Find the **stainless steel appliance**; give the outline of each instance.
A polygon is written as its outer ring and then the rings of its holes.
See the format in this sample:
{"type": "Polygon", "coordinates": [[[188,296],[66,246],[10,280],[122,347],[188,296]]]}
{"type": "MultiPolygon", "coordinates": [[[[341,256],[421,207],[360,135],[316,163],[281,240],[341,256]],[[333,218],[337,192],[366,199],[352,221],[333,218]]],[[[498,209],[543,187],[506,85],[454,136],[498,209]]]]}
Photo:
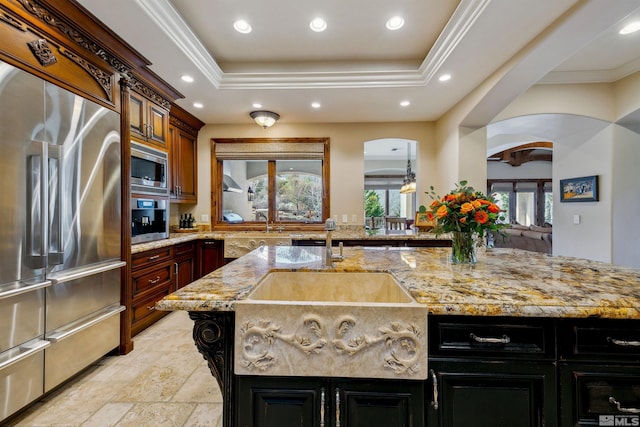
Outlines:
{"type": "Polygon", "coordinates": [[[140,198],[131,198],[132,220],[132,244],[168,238],[169,234],[168,207],[168,202],[164,199],[140,198]]]}
{"type": "Polygon", "coordinates": [[[169,191],[167,184],[167,174],[168,154],[164,152],[133,141],[131,143],[131,192],[135,194],[143,194],[163,196],[169,196],[169,191]]]}
{"type": "Polygon", "coordinates": [[[119,114],[0,61],[0,246],[0,400],[0,422],[119,345],[120,306],[121,234],[121,154],[119,114]]]}

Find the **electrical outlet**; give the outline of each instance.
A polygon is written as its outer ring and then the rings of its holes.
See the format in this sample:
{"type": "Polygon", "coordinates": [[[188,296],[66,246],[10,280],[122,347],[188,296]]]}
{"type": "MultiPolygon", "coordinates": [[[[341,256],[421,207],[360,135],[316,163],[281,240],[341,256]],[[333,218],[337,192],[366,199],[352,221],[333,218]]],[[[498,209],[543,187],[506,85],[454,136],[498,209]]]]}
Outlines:
{"type": "Polygon", "coordinates": [[[348,224],[348,214],[342,214],[342,223],[346,224],[347,222],[348,224]]]}
{"type": "Polygon", "coordinates": [[[357,221],[357,214],[352,214],[352,218],[351,220],[352,224],[355,224],[357,221]]]}
{"type": "Polygon", "coordinates": [[[201,222],[208,223],[209,221],[209,215],[207,214],[201,214],[201,222]]]}

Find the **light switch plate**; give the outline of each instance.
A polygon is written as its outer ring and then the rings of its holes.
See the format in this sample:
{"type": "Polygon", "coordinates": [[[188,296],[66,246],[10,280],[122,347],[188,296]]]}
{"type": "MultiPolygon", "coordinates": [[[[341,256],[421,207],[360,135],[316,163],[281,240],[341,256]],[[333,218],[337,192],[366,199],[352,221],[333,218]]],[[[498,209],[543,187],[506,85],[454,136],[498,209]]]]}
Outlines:
{"type": "Polygon", "coordinates": [[[342,223],[348,223],[348,214],[343,214],[342,217],[342,223]]]}
{"type": "Polygon", "coordinates": [[[201,222],[208,223],[209,221],[209,215],[207,214],[201,214],[201,222]]]}
{"type": "Polygon", "coordinates": [[[351,220],[352,224],[355,224],[357,221],[357,214],[352,214],[352,216],[351,220]]]}
{"type": "Polygon", "coordinates": [[[574,216],[573,214],[573,224],[577,225],[580,224],[581,220],[581,218],[579,214],[575,214],[574,216]]]}

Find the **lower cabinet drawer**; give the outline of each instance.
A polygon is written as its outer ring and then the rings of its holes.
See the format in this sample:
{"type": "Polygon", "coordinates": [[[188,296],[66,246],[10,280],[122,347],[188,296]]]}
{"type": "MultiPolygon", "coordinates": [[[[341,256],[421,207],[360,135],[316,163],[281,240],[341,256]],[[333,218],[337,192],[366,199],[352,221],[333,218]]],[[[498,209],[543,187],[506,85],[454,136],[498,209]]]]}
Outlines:
{"type": "Polygon", "coordinates": [[[563,426],[640,426],[640,365],[627,366],[565,365],[560,367],[560,378],[562,394],[561,399],[561,417],[563,426]]]}
{"type": "Polygon", "coordinates": [[[483,358],[487,356],[502,358],[517,357],[536,358],[555,358],[555,327],[553,323],[544,319],[513,319],[488,318],[456,316],[435,316],[429,318],[430,342],[430,355],[435,356],[479,357],[483,358]]]}
{"type": "Polygon", "coordinates": [[[159,292],[147,295],[143,298],[135,299],[132,304],[132,335],[135,335],[168,313],[169,312],[159,311],[154,309],[154,304],[158,301],[171,293],[169,289],[165,288],[159,290],[159,292]]]}
{"type": "Polygon", "coordinates": [[[142,272],[134,273],[132,276],[133,296],[134,298],[141,293],[146,292],[154,288],[161,288],[171,289],[171,270],[174,265],[173,261],[157,267],[152,270],[145,270],[142,272]]]}
{"type": "Polygon", "coordinates": [[[591,319],[568,321],[562,324],[561,332],[566,339],[560,342],[560,351],[562,359],[587,360],[602,360],[600,359],[623,361],[640,361],[640,325],[638,321],[597,319],[597,321],[591,319]]]}

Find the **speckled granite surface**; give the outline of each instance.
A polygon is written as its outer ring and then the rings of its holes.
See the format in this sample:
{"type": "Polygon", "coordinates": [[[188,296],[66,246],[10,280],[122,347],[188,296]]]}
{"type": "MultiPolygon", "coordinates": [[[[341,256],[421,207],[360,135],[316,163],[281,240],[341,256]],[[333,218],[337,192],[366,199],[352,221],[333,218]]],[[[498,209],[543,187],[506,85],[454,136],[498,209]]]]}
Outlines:
{"type": "MultiPolygon", "coordinates": [[[[609,264],[567,257],[554,257],[542,254],[512,249],[494,249],[479,252],[477,265],[472,266],[452,265],[448,262],[449,248],[373,248],[345,247],[345,261],[335,264],[335,271],[363,271],[370,270],[391,272],[410,292],[418,302],[426,305],[432,314],[538,317],[590,317],[640,319],[640,270],[623,268],[609,264]]],[[[260,248],[230,263],[161,300],[155,307],[161,310],[222,311],[234,310],[234,301],[244,298],[269,270],[288,270],[323,269],[323,247],[261,247],[260,248]]]]}
{"type": "MultiPolygon", "coordinates": [[[[427,232],[415,233],[411,230],[386,232],[380,231],[367,232],[361,228],[356,230],[351,230],[347,229],[335,231],[333,235],[333,241],[348,240],[389,240],[393,241],[398,240],[447,240],[446,236],[437,237],[433,234],[427,232]]],[[[213,232],[171,233],[169,239],[165,239],[151,242],[136,244],[132,246],[132,253],[137,253],[190,241],[201,239],[208,239],[223,240],[226,236],[233,235],[237,236],[248,235],[255,235],[260,232],[254,231],[240,232],[232,232],[217,231],[213,232]]],[[[288,236],[295,240],[324,240],[327,235],[323,232],[287,232],[279,233],[273,231],[265,235],[274,236],[279,236],[283,235],[288,236]]]]}

